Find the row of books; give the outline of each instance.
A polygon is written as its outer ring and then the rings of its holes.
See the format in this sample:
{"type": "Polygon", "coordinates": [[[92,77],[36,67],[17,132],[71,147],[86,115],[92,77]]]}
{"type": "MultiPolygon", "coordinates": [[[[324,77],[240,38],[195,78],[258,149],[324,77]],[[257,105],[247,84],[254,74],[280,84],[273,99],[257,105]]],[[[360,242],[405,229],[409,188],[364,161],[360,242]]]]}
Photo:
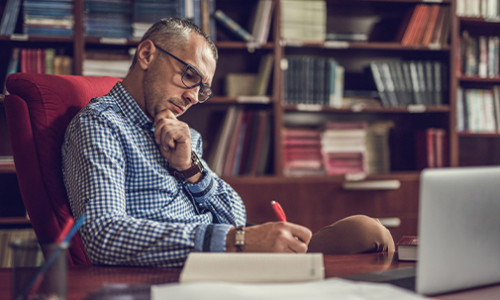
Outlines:
{"type": "Polygon", "coordinates": [[[301,127],[288,127],[283,129],[282,151],[283,155],[284,175],[289,176],[326,175],[334,175],[368,173],[385,173],[390,171],[389,133],[394,124],[390,121],[383,121],[371,123],[363,122],[342,122],[328,121],[321,128],[301,127]]]}
{"type": "Polygon", "coordinates": [[[283,165],[283,171],[286,176],[326,175],[326,173],[323,164],[321,149],[321,130],[318,128],[304,128],[306,127],[292,128],[291,127],[282,129],[282,143],[283,165]]]}
{"type": "Polygon", "coordinates": [[[74,31],[73,2],[72,0],[46,0],[42,1],[32,0],[23,0],[23,33],[28,35],[45,36],[72,36],[74,31]]]}
{"type": "Polygon", "coordinates": [[[283,68],[284,90],[284,104],[313,104],[337,107],[341,107],[344,87],[344,67],[340,65],[333,58],[305,55],[290,55],[286,57],[286,68],[283,68]]]}
{"type": "Polygon", "coordinates": [[[467,89],[459,88],[457,98],[457,130],[460,132],[468,131],[478,133],[496,133],[500,132],[500,86],[496,85],[489,89],[467,89]]]}
{"type": "Polygon", "coordinates": [[[235,176],[246,175],[250,176],[263,175],[268,171],[270,161],[271,133],[270,113],[266,110],[254,109],[245,109],[242,107],[231,106],[226,113],[221,128],[218,132],[213,149],[207,159],[207,163],[214,172],[220,176],[235,176]]]}
{"type": "Polygon", "coordinates": [[[152,0],[136,1],[130,0],[109,1],[91,0],[85,0],[85,36],[117,38],[141,38],[150,26],[161,19],[170,16],[174,16],[191,19],[196,24],[201,27],[214,41],[216,38],[215,22],[211,16],[215,9],[215,0],[168,0],[164,1],[152,0]]]}
{"type": "Polygon", "coordinates": [[[418,169],[421,170],[425,168],[438,168],[446,166],[447,156],[447,149],[448,145],[447,140],[448,137],[445,129],[441,128],[428,128],[426,129],[417,131],[415,137],[416,164],[418,169]]]}
{"type": "Polygon", "coordinates": [[[91,37],[127,38],[132,38],[132,30],[131,21],[132,11],[131,0],[102,1],[96,0],[84,0],[84,7],[85,11],[84,20],[85,35],[91,37]]]}
{"type": "Polygon", "coordinates": [[[73,0],[46,0],[42,1],[28,0],[8,0],[5,5],[0,27],[0,35],[10,35],[15,33],[17,23],[20,15],[22,15],[23,31],[24,34],[32,35],[55,36],[72,36],[74,24],[73,9],[73,0]]]}
{"type": "Polygon", "coordinates": [[[409,10],[408,16],[404,19],[407,24],[403,23],[400,28],[398,39],[403,45],[410,46],[436,46],[448,44],[450,29],[450,7],[437,4],[417,4],[409,10]]]}
{"type": "Polygon", "coordinates": [[[408,61],[394,60],[371,61],[370,68],[374,81],[383,105],[388,107],[414,105],[423,105],[427,106],[442,105],[448,90],[447,66],[442,61],[426,60],[414,60],[408,61]]]}
{"type": "Polygon", "coordinates": [[[64,74],[68,75],[72,74],[72,58],[67,55],[57,53],[56,49],[52,48],[13,48],[6,75],[18,72],[30,72],[35,73],[58,74],[64,74]]]}
{"type": "MultiPolygon", "coordinates": [[[[36,239],[35,233],[34,233],[33,229],[29,228],[30,229],[0,229],[0,267],[4,268],[8,268],[12,267],[12,250],[9,245],[12,242],[18,239],[36,239]]],[[[41,260],[41,251],[39,257],[41,260]]]]}
{"type": "MultiPolygon", "coordinates": [[[[84,21],[85,35],[92,37],[127,38],[140,38],[151,24],[167,16],[176,16],[188,18],[201,27],[212,39],[216,40],[215,20],[213,16],[215,9],[215,0],[168,0],[164,1],[152,0],[118,0],[112,1],[84,0],[84,21]]],[[[7,0],[0,25],[0,35],[9,35],[15,33],[18,18],[22,18],[23,34],[47,36],[73,36],[74,19],[73,0],[46,0],[42,1],[30,0],[7,0]]],[[[261,0],[267,2],[272,0],[261,0]]]]}
{"type": "Polygon", "coordinates": [[[478,36],[471,36],[468,30],[463,30],[461,36],[460,59],[460,70],[463,75],[484,77],[494,77],[499,76],[500,52],[500,37],[496,36],[486,36],[482,35],[478,36]]]}
{"type": "Polygon", "coordinates": [[[367,143],[367,123],[363,122],[333,122],[331,121],[326,123],[321,136],[321,149],[325,170],[328,175],[338,175],[364,173],[368,172],[367,165],[367,151],[366,147],[367,143]]]}
{"type": "Polygon", "coordinates": [[[126,49],[117,49],[113,51],[109,50],[93,49],[88,49],[85,54],[85,58],[83,62],[83,76],[112,76],[122,78],[124,78],[128,71],[132,60],[133,54],[126,49]]]}
{"type": "Polygon", "coordinates": [[[462,16],[473,17],[496,18],[500,17],[500,4],[498,0],[456,0],[456,11],[457,15],[462,16]]]}
{"type": "Polygon", "coordinates": [[[142,1],[134,0],[132,10],[132,26],[133,30],[132,34],[134,38],[141,38],[146,31],[151,25],[159,20],[168,16],[177,16],[190,19],[197,25],[201,27],[204,32],[214,41],[216,40],[216,25],[214,16],[216,4],[216,0],[172,0],[168,1],[150,0],[142,1]]]}

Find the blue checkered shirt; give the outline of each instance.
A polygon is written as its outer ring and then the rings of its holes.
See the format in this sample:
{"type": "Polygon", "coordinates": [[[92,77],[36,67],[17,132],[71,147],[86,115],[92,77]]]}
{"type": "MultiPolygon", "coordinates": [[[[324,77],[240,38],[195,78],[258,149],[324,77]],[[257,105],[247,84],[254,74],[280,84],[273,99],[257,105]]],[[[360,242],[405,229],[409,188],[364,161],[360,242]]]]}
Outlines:
{"type": "MultiPolygon", "coordinates": [[[[80,231],[87,253],[94,264],[108,264],[154,266],[182,266],[190,251],[203,251],[224,252],[227,231],[233,226],[244,225],[246,220],[245,208],[241,198],[232,188],[208,168],[206,162],[202,160],[206,171],[202,180],[195,184],[176,180],[166,169],[167,162],[162,156],[154,140],[151,122],[120,82],[106,96],[92,99],[71,122],[67,130],[62,150],[64,179],[72,211],[76,219],[85,213],[87,218],[80,231]]],[[[193,151],[202,157],[202,140],[199,133],[191,129],[193,151]]]]}

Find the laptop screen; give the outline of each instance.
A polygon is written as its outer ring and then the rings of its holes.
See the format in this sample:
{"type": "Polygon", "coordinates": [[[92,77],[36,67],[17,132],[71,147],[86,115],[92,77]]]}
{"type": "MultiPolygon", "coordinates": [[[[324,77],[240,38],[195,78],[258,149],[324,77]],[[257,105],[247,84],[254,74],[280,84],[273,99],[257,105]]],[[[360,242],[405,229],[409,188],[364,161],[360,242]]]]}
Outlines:
{"type": "Polygon", "coordinates": [[[424,170],[421,174],[420,189],[419,222],[419,238],[418,259],[416,277],[416,291],[422,294],[436,294],[500,282],[500,167],[478,167],[474,168],[449,168],[424,170]]]}

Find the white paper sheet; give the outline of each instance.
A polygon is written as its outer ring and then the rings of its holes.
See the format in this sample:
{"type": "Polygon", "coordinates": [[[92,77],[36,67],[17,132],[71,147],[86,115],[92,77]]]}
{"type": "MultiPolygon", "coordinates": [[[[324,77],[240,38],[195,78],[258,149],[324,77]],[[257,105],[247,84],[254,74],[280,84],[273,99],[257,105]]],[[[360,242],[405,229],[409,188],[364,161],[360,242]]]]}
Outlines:
{"type": "Polygon", "coordinates": [[[337,278],[331,278],[326,280],[292,283],[258,283],[199,282],[195,283],[178,283],[152,286],[151,293],[151,300],[158,300],[172,299],[183,300],[232,300],[236,299],[241,300],[288,300],[309,299],[320,300],[327,299],[358,300],[367,299],[384,300],[391,299],[406,300],[427,299],[422,296],[409,291],[389,284],[381,283],[358,282],[337,278]]]}

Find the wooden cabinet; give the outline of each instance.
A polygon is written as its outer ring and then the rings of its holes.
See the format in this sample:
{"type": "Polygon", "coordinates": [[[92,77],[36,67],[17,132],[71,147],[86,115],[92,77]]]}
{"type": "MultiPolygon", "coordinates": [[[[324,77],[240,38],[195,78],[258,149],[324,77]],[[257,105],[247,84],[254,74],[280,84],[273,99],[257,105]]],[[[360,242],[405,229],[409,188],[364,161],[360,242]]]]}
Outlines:
{"type": "Polygon", "coordinates": [[[273,200],[279,200],[287,215],[288,221],[305,225],[314,232],[325,226],[350,215],[363,214],[378,218],[389,228],[394,238],[397,239],[404,234],[416,234],[417,228],[419,187],[417,174],[404,173],[397,176],[389,175],[372,176],[367,179],[371,182],[376,182],[375,187],[368,187],[360,182],[353,183],[334,177],[328,177],[286,178],[282,177],[240,178],[234,178],[227,180],[238,192],[242,196],[247,208],[248,222],[256,224],[277,220],[269,204],[273,200]]]}

